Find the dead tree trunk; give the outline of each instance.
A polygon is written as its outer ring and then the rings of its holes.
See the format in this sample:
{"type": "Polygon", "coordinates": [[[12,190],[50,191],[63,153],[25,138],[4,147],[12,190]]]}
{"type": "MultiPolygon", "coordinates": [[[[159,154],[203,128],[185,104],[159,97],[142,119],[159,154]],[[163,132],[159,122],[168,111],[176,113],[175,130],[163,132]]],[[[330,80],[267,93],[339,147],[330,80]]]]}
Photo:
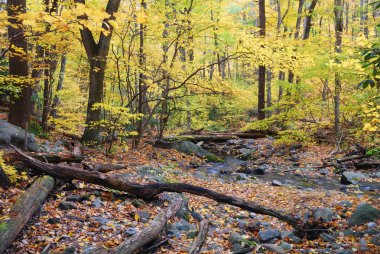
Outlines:
{"type": "Polygon", "coordinates": [[[189,254],[196,254],[200,253],[201,248],[204,243],[205,242],[209,227],[209,223],[208,220],[202,220],[199,227],[199,232],[190,249],[189,254]]]}
{"type": "Polygon", "coordinates": [[[146,228],[139,232],[135,234],[122,243],[118,247],[108,250],[101,248],[97,248],[89,254],[104,254],[108,253],[117,254],[132,254],[137,252],[141,248],[147,244],[153,241],[160,233],[164,228],[168,220],[175,215],[175,214],[180,208],[182,203],[181,199],[176,199],[178,200],[173,201],[166,210],[161,212],[158,216],[154,218],[146,228]]]}
{"type": "MultiPolygon", "coordinates": [[[[159,194],[165,192],[173,192],[180,193],[184,192],[209,198],[219,202],[235,206],[248,211],[271,216],[288,223],[290,225],[302,233],[304,232],[300,220],[289,214],[263,206],[251,201],[246,201],[240,198],[234,197],[204,188],[189,184],[181,183],[162,183],[142,184],[130,182],[119,178],[97,172],[92,172],[72,167],[60,165],[55,165],[39,161],[23,153],[16,148],[14,148],[21,156],[25,163],[35,170],[52,176],[59,179],[69,182],[75,179],[99,185],[113,189],[127,192],[134,195],[139,198],[146,200],[150,200],[154,198],[159,194]]],[[[308,229],[308,233],[313,230],[308,229]]],[[[307,225],[303,225],[304,228],[308,226],[307,225]]]]}
{"type": "Polygon", "coordinates": [[[23,193],[12,207],[9,213],[9,217],[0,222],[0,253],[3,253],[7,248],[14,240],[30,218],[37,211],[48,195],[53,188],[55,182],[53,178],[49,176],[44,176],[37,179],[27,191],[23,193]]]}

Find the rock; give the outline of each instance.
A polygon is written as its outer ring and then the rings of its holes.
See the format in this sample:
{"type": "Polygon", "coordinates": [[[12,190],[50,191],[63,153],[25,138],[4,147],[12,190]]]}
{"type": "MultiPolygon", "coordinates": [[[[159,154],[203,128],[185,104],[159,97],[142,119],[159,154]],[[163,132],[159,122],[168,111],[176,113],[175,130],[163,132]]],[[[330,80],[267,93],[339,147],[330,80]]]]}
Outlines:
{"type": "Polygon", "coordinates": [[[61,202],[58,206],[59,209],[64,210],[76,209],[77,207],[75,203],[66,201],[62,201],[64,202],[61,202]]]}
{"type": "Polygon", "coordinates": [[[275,244],[264,244],[261,246],[269,250],[270,252],[282,254],[286,254],[286,252],[282,247],[275,244]]]}
{"type": "Polygon", "coordinates": [[[371,239],[371,243],[375,245],[380,246],[380,234],[377,235],[372,237],[371,239]]]}
{"type": "Polygon", "coordinates": [[[268,167],[269,166],[261,165],[260,166],[256,168],[253,172],[255,173],[253,174],[260,175],[264,175],[268,169],[268,167]]]}
{"type": "Polygon", "coordinates": [[[142,211],[138,211],[137,214],[141,220],[143,222],[147,222],[151,217],[150,213],[144,210],[142,211]]]}
{"type": "Polygon", "coordinates": [[[296,244],[299,244],[301,241],[301,239],[293,234],[292,234],[288,236],[289,239],[296,244]]]}
{"type": "Polygon", "coordinates": [[[189,231],[191,227],[191,224],[186,221],[187,220],[180,219],[180,221],[179,222],[175,222],[172,226],[173,227],[179,231],[189,231]]]}
{"type": "Polygon", "coordinates": [[[99,216],[94,217],[92,218],[93,220],[98,222],[102,225],[106,225],[110,220],[110,219],[99,216]]]}
{"type": "Polygon", "coordinates": [[[11,124],[4,120],[0,120],[0,146],[4,147],[8,147],[10,143],[11,144],[14,145],[20,148],[24,148],[25,142],[27,143],[27,148],[29,151],[36,152],[40,152],[42,151],[33,134],[27,132],[21,128],[17,126],[11,124]]]}
{"type": "Polygon", "coordinates": [[[201,158],[206,158],[208,161],[213,162],[219,162],[224,161],[212,153],[211,153],[201,147],[198,146],[192,142],[188,141],[179,141],[174,144],[173,148],[180,152],[184,153],[188,155],[195,155],[201,158]]]}
{"type": "Polygon", "coordinates": [[[239,149],[239,155],[236,157],[242,160],[247,160],[251,159],[252,154],[255,152],[255,149],[252,149],[243,148],[239,149]]]}
{"type": "Polygon", "coordinates": [[[127,228],[124,232],[125,235],[129,237],[130,236],[131,236],[137,233],[137,229],[135,228],[127,228]]]}
{"type": "Polygon", "coordinates": [[[292,249],[292,245],[288,243],[283,241],[284,242],[281,242],[280,246],[286,251],[290,251],[292,249]]]}
{"type": "Polygon", "coordinates": [[[341,183],[344,184],[348,185],[351,184],[356,184],[357,182],[358,181],[366,179],[366,177],[365,175],[361,173],[353,172],[345,171],[347,172],[343,172],[341,179],[341,183]]]}
{"type": "Polygon", "coordinates": [[[60,223],[60,218],[49,218],[47,221],[47,223],[52,224],[56,224],[60,223]]]}
{"type": "Polygon", "coordinates": [[[358,238],[363,236],[363,233],[361,232],[359,232],[351,230],[345,230],[342,232],[344,235],[345,236],[352,236],[358,238]]]}
{"type": "Polygon", "coordinates": [[[300,159],[298,156],[294,155],[292,155],[292,156],[288,158],[288,160],[294,162],[298,162],[300,159]]]}
{"type": "Polygon", "coordinates": [[[334,252],[337,254],[354,254],[354,251],[349,249],[339,249],[334,252]]]}
{"type": "Polygon", "coordinates": [[[95,198],[91,203],[92,203],[91,206],[97,208],[101,208],[103,204],[103,203],[99,198],[95,198]]]}
{"type": "Polygon", "coordinates": [[[377,224],[373,222],[369,222],[367,225],[368,228],[373,228],[377,227],[377,224]]]}
{"type": "Polygon", "coordinates": [[[88,199],[88,195],[84,194],[86,195],[77,195],[73,194],[71,195],[70,195],[66,197],[66,201],[79,202],[84,201],[82,200],[86,200],[88,199]]]}
{"type": "Polygon", "coordinates": [[[192,231],[188,231],[186,234],[187,238],[190,238],[191,239],[196,237],[198,233],[198,231],[194,230],[192,231]]]}
{"type": "Polygon", "coordinates": [[[164,173],[161,169],[150,166],[142,166],[137,168],[137,174],[139,174],[141,176],[160,176],[164,175],[164,173]]]}
{"type": "Polygon", "coordinates": [[[233,243],[232,251],[234,252],[238,252],[243,250],[244,248],[241,244],[235,243],[234,245],[233,243]]]}
{"type": "Polygon", "coordinates": [[[244,238],[239,234],[235,232],[233,232],[229,235],[228,240],[231,244],[232,245],[237,244],[241,245],[241,242],[245,241],[244,240],[244,238]]]}
{"type": "Polygon", "coordinates": [[[146,204],[144,202],[138,199],[135,199],[131,202],[133,203],[131,204],[137,208],[144,206],[146,204]]]}
{"type": "Polygon", "coordinates": [[[335,242],[335,238],[336,239],[333,235],[325,233],[322,233],[321,235],[320,233],[320,237],[323,241],[332,243],[335,242]]]}
{"type": "Polygon", "coordinates": [[[313,212],[313,217],[314,221],[325,222],[331,222],[335,217],[336,219],[336,214],[332,209],[328,208],[316,208],[313,212]]]}
{"type": "Polygon", "coordinates": [[[353,226],[356,225],[363,225],[364,223],[371,222],[375,221],[380,218],[380,211],[372,206],[364,203],[357,206],[354,212],[349,220],[349,225],[353,226]]]}
{"type": "Polygon", "coordinates": [[[343,201],[339,202],[339,205],[346,207],[352,207],[353,204],[351,202],[347,201],[343,201]]]}
{"type": "Polygon", "coordinates": [[[263,230],[263,229],[259,231],[259,235],[261,243],[262,242],[267,242],[275,238],[281,239],[281,232],[278,230],[267,229],[263,230]]]}
{"type": "Polygon", "coordinates": [[[330,172],[328,169],[324,168],[321,169],[317,172],[322,175],[328,175],[330,172]]]}
{"type": "Polygon", "coordinates": [[[282,183],[280,181],[274,180],[272,182],[272,186],[282,186],[282,183]]]}
{"type": "Polygon", "coordinates": [[[234,176],[237,181],[243,180],[247,180],[247,181],[251,180],[246,174],[242,173],[232,173],[231,176],[234,176]]]}

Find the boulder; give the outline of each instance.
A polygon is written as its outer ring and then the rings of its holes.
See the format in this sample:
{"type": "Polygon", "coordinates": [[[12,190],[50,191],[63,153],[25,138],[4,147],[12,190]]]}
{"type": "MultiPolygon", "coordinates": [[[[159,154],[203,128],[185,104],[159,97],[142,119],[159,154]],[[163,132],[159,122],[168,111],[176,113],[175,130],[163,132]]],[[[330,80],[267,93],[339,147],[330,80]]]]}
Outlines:
{"type": "Polygon", "coordinates": [[[313,212],[313,218],[315,221],[326,222],[331,222],[335,217],[336,219],[336,214],[332,209],[328,208],[316,208],[313,212]]]}
{"type": "Polygon", "coordinates": [[[366,179],[366,177],[363,173],[352,172],[347,171],[343,173],[341,179],[341,183],[344,184],[348,185],[351,184],[356,184],[358,181],[366,179]]]}
{"type": "Polygon", "coordinates": [[[261,243],[262,242],[267,242],[275,238],[280,239],[281,237],[281,232],[279,230],[265,229],[263,231],[263,229],[259,231],[259,235],[261,243]]]}
{"type": "Polygon", "coordinates": [[[173,146],[174,149],[180,152],[184,153],[188,155],[195,155],[201,158],[206,158],[208,161],[213,162],[219,162],[223,161],[223,160],[206,150],[201,147],[198,146],[192,142],[188,141],[177,141],[173,146]]]}
{"type": "Polygon", "coordinates": [[[354,212],[349,220],[349,225],[353,226],[356,225],[362,225],[366,223],[375,221],[380,218],[380,211],[372,206],[364,203],[357,206],[354,212]]]}
{"type": "Polygon", "coordinates": [[[272,182],[272,186],[282,186],[282,183],[280,181],[274,180],[272,182]]]}
{"type": "Polygon", "coordinates": [[[20,148],[24,148],[25,143],[28,145],[26,146],[29,151],[36,152],[41,152],[41,149],[36,140],[33,134],[27,132],[23,129],[17,126],[11,124],[4,120],[0,120],[0,146],[5,147],[9,146],[9,144],[10,144],[14,145],[20,148]]]}

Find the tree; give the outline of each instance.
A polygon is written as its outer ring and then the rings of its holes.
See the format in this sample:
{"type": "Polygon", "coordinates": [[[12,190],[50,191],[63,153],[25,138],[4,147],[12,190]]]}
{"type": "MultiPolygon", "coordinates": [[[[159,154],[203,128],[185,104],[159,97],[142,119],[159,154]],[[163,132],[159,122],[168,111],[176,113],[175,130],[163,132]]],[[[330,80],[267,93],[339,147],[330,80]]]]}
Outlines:
{"type": "MultiPolygon", "coordinates": [[[[266,68],[264,65],[260,65],[259,68],[259,77],[258,84],[259,82],[258,89],[258,120],[262,120],[265,119],[265,110],[264,112],[265,104],[265,87],[266,77],[265,79],[266,72],[266,68]]],[[[266,23],[265,25],[266,20],[265,11],[265,0],[259,0],[259,20],[260,32],[260,36],[265,37],[266,33],[266,23]]]]}
{"type": "Polygon", "coordinates": [[[10,24],[8,27],[8,37],[10,42],[9,53],[9,75],[12,79],[14,83],[20,90],[20,92],[16,98],[14,98],[9,110],[9,121],[10,123],[21,127],[25,129],[28,125],[31,109],[31,102],[32,88],[28,80],[29,70],[27,56],[27,41],[24,35],[24,30],[22,26],[22,22],[17,15],[26,13],[26,0],[8,0],[7,3],[8,20],[10,24]]]}
{"type": "MultiPolygon", "coordinates": [[[[343,23],[343,17],[342,12],[343,6],[341,0],[334,0],[334,5],[335,27],[335,51],[338,55],[336,60],[339,64],[340,60],[338,58],[342,51],[342,45],[343,23]]],[[[340,150],[340,145],[339,145],[342,133],[341,134],[341,130],[340,115],[341,115],[340,108],[340,104],[341,84],[340,75],[337,71],[335,74],[335,84],[334,107],[334,121],[336,140],[337,150],[340,150]]]]}
{"type": "MultiPolygon", "coordinates": [[[[89,92],[87,109],[86,126],[82,139],[86,142],[97,142],[100,134],[100,129],[92,126],[95,122],[101,121],[101,108],[93,110],[94,104],[102,102],[104,93],[104,81],[106,66],[113,30],[113,26],[110,21],[116,18],[112,15],[117,12],[120,5],[121,0],[109,0],[106,9],[106,13],[110,15],[109,17],[103,20],[102,27],[103,31],[100,35],[97,43],[89,27],[83,26],[80,32],[83,44],[90,64],[89,77],[89,92]]],[[[84,14],[78,18],[84,20],[88,20],[87,16],[84,14]]],[[[76,0],[76,3],[85,4],[85,0],[76,0]]]]}

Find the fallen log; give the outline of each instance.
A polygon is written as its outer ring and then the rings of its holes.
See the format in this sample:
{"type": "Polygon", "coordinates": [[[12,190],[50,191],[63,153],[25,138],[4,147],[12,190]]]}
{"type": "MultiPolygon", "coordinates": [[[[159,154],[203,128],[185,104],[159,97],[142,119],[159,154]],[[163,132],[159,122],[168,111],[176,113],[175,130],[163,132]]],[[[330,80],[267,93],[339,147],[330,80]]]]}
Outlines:
{"type": "Polygon", "coordinates": [[[289,214],[257,204],[251,201],[246,201],[240,198],[227,195],[201,187],[189,184],[181,183],[160,183],[142,184],[130,182],[120,178],[94,171],[88,171],[72,167],[60,165],[55,165],[39,161],[23,153],[19,149],[15,148],[22,158],[32,169],[52,176],[59,179],[70,182],[75,179],[99,185],[113,189],[127,192],[134,195],[139,198],[146,200],[151,200],[159,194],[165,192],[173,192],[180,193],[184,192],[209,198],[219,202],[235,206],[248,211],[271,216],[286,222],[297,230],[300,235],[306,232],[309,234],[315,234],[314,229],[317,225],[305,224],[301,222],[301,220],[289,214]]]}
{"type": "Polygon", "coordinates": [[[365,161],[367,162],[362,162],[356,163],[354,164],[356,168],[380,168],[380,161],[365,161]]]}
{"type": "Polygon", "coordinates": [[[124,164],[101,164],[103,165],[99,165],[95,166],[94,171],[100,172],[102,173],[106,173],[115,170],[125,169],[128,167],[124,164]]]}
{"type": "Polygon", "coordinates": [[[21,195],[11,208],[9,212],[9,216],[0,222],[0,253],[3,253],[7,248],[14,240],[30,218],[37,211],[53,188],[56,180],[49,176],[43,176],[36,179],[32,185],[21,195]]]}
{"type": "Polygon", "coordinates": [[[9,189],[11,185],[10,179],[9,178],[1,167],[0,168],[0,187],[4,189],[5,190],[9,189]]]}
{"type": "Polygon", "coordinates": [[[182,203],[182,199],[177,199],[170,203],[168,208],[157,215],[149,224],[149,225],[139,232],[130,237],[125,241],[118,246],[112,249],[107,250],[103,248],[99,247],[95,248],[94,250],[89,252],[89,254],[104,254],[108,253],[117,254],[131,254],[135,253],[147,244],[151,242],[156,238],[157,238],[166,225],[168,220],[175,215],[175,214],[180,208],[182,203]]]}
{"type": "Polygon", "coordinates": [[[37,159],[46,161],[50,163],[64,163],[62,162],[71,163],[78,163],[82,162],[85,157],[84,156],[68,155],[49,154],[36,154],[32,156],[32,157],[37,159]]]}
{"type": "Polygon", "coordinates": [[[208,220],[202,220],[200,223],[199,230],[198,234],[192,245],[190,249],[189,254],[196,254],[200,253],[200,251],[206,239],[206,237],[208,232],[209,224],[208,220]]]}

